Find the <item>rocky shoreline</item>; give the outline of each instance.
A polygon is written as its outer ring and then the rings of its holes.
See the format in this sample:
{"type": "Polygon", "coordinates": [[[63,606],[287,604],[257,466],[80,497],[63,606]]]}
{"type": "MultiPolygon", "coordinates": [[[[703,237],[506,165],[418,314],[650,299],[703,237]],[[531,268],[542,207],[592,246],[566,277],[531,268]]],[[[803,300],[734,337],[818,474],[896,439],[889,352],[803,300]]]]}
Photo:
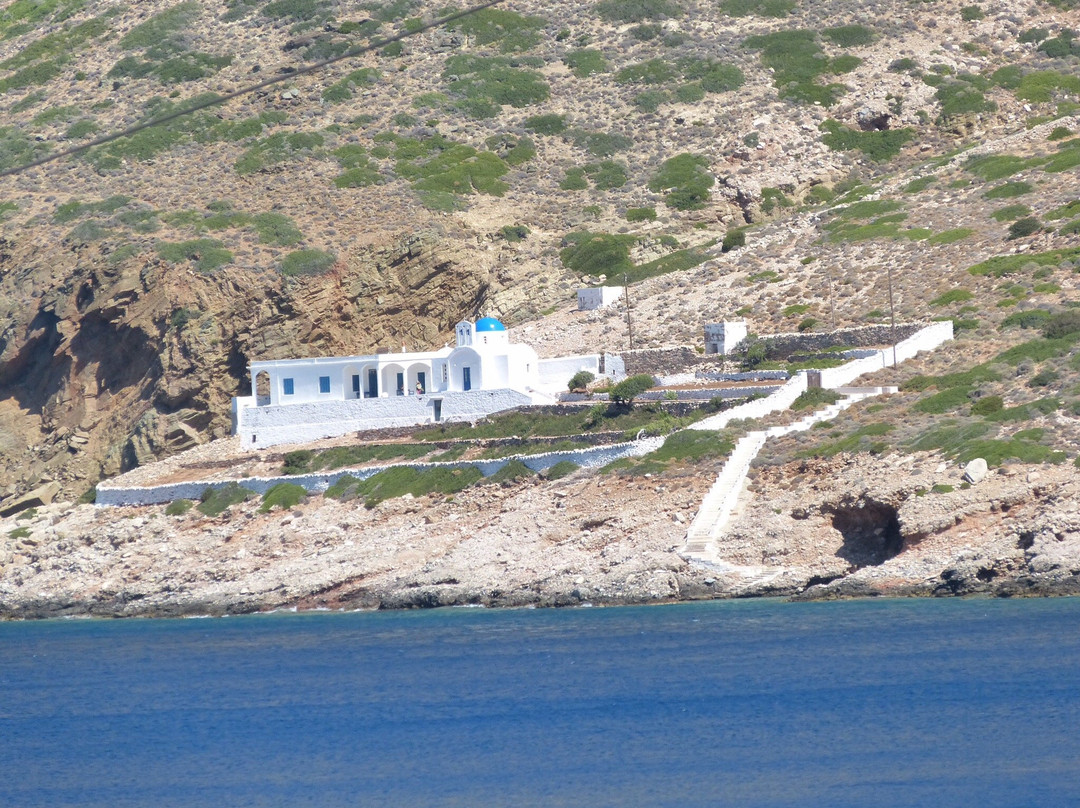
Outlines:
{"type": "Polygon", "coordinates": [[[29,517],[3,519],[0,558],[0,618],[115,617],[170,617],[236,614],[288,609],[401,609],[449,606],[522,607],[611,606],[724,598],[779,597],[803,600],[863,597],[1080,595],[1080,471],[1071,466],[1005,466],[970,488],[961,487],[959,468],[932,455],[853,456],[760,468],[719,548],[716,565],[692,566],[679,556],[683,536],[716,470],[698,467],[656,478],[622,478],[582,471],[558,481],[532,480],[472,487],[454,496],[404,497],[365,510],[362,504],[311,497],[289,511],[260,512],[257,499],[233,506],[219,516],[166,515],[164,507],[45,506],[29,517]]]}

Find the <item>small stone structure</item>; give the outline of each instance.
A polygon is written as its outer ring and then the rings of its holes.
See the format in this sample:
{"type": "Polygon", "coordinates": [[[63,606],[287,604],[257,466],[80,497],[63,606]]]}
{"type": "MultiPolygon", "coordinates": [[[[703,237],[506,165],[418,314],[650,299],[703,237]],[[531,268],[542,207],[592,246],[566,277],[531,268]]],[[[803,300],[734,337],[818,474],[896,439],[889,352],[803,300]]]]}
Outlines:
{"type": "Polygon", "coordinates": [[[579,289],[577,293],[578,311],[596,310],[610,305],[620,299],[624,295],[625,287],[621,286],[601,286],[597,287],[588,287],[579,289]]]}
{"type": "Polygon", "coordinates": [[[737,320],[706,324],[704,325],[705,354],[716,354],[727,355],[733,352],[736,347],[748,336],[748,328],[745,320],[737,320]]]}

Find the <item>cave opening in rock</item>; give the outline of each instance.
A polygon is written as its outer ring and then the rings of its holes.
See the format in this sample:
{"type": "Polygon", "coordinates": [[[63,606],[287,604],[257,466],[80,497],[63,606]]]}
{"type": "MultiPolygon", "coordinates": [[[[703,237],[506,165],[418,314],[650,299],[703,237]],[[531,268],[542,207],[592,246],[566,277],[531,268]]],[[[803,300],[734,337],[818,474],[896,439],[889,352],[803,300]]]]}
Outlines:
{"type": "Polygon", "coordinates": [[[879,565],[899,554],[904,547],[896,509],[890,505],[871,501],[862,500],[848,507],[838,507],[833,512],[833,526],[843,536],[843,544],[836,554],[857,568],[879,565]]]}

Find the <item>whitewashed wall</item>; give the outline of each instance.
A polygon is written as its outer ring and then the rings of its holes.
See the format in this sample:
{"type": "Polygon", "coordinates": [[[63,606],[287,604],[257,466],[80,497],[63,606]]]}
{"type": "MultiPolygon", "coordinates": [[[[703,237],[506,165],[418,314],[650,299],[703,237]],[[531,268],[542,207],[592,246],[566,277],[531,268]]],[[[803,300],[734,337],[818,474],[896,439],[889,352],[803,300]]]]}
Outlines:
{"type": "Polygon", "coordinates": [[[364,430],[434,423],[434,400],[442,400],[441,421],[470,421],[505,409],[532,404],[529,395],[506,389],[455,392],[418,396],[414,394],[384,398],[355,399],[245,408],[241,413],[239,434],[242,447],[258,449],[285,443],[302,443],[364,430]]]}
{"type": "Polygon", "coordinates": [[[605,307],[621,298],[624,293],[625,288],[621,286],[603,286],[599,287],[582,288],[577,291],[578,311],[594,310],[605,307]]]}
{"type": "Polygon", "coordinates": [[[596,376],[600,375],[600,354],[590,354],[586,355],[540,359],[538,365],[539,385],[541,389],[553,392],[566,391],[569,380],[578,372],[584,370],[591,372],[596,376]]]}
{"type": "MultiPolygon", "coordinates": [[[[857,378],[867,373],[871,373],[893,364],[893,348],[877,350],[872,355],[846,363],[838,367],[821,370],[822,386],[831,389],[848,385],[857,378]]],[[[898,343],[896,347],[896,363],[912,358],[921,351],[935,349],[943,343],[953,338],[953,324],[950,320],[935,323],[920,330],[908,338],[898,343]]]]}

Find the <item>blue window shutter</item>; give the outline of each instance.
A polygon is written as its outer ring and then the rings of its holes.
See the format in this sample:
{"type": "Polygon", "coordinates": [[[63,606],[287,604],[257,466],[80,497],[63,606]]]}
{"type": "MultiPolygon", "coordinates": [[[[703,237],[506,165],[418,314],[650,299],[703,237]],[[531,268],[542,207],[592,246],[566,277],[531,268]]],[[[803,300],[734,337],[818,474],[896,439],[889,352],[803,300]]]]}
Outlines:
{"type": "Polygon", "coordinates": [[[319,387],[320,393],[330,393],[330,376],[319,376],[319,387]]]}
{"type": "Polygon", "coordinates": [[[283,395],[294,395],[294,378],[283,378],[283,395]]]}

